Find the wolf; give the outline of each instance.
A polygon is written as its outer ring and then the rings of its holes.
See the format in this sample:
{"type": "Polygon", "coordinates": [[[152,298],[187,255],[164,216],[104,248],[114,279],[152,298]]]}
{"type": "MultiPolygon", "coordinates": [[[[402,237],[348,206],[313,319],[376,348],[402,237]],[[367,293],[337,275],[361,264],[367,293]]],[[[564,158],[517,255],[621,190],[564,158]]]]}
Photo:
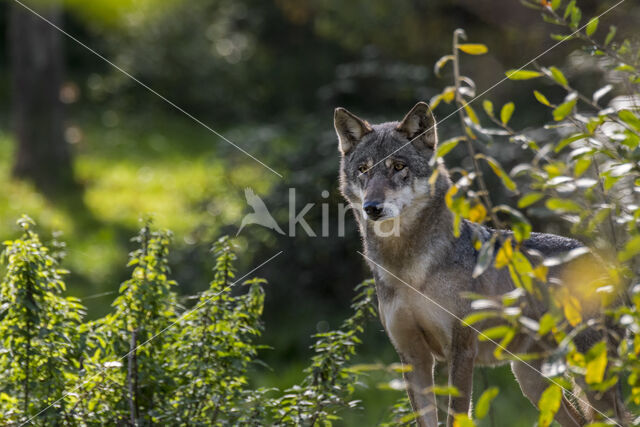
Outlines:
{"type": "MultiPolygon", "coordinates": [[[[449,396],[447,426],[453,426],[453,414],[470,414],[473,368],[479,366],[507,363],[494,357],[495,343],[477,340],[478,330],[486,329],[487,323],[476,324],[477,330],[461,322],[472,310],[471,301],[463,296],[466,291],[494,297],[516,289],[508,272],[491,267],[475,279],[472,274],[478,258],[475,241],[487,242],[497,232],[501,238],[496,240],[496,251],[512,231],[495,230],[483,225],[462,220],[458,238],[453,233],[454,216],[446,205],[445,196],[452,184],[443,162],[434,158],[438,139],[434,116],[426,103],[420,102],[399,122],[371,124],[343,108],[334,109],[334,122],[341,154],[340,171],[340,190],[352,208],[363,240],[364,255],[374,276],[381,322],[402,363],[413,367],[404,374],[410,401],[420,426],[436,427],[438,423],[433,373],[435,362],[448,362],[449,383],[460,393],[449,396]],[[437,178],[432,183],[428,181],[437,168],[437,178]]],[[[619,423],[625,416],[620,392],[615,387],[600,395],[585,391],[588,405],[580,411],[564,396],[555,418],[564,427],[584,425],[592,419],[594,411],[616,417],[619,423]]],[[[535,406],[549,383],[540,373],[544,360],[522,361],[511,361],[512,370],[524,394],[535,406]]],[[[521,246],[524,253],[548,258],[583,246],[579,241],[551,234],[533,233],[521,246]]],[[[539,353],[549,345],[522,333],[508,345],[508,351],[514,353],[539,353]]],[[[575,340],[579,350],[584,352],[603,337],[601,332],[585,330],[575,340]]],[[[547,309],[538,302],[526,305],[523,315],[538,320],[547,309]]],[[[558,267],[549,269],[549,277],[560,277],[562,270],[558,267]]]]}

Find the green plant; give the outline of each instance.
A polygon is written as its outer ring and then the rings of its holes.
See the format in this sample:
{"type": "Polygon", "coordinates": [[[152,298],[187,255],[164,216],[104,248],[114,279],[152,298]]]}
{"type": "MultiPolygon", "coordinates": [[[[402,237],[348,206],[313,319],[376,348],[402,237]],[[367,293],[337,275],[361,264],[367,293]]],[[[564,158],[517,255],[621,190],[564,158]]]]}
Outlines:
{"type": "Polygon", "coordinates": [[[34,222],[28,217],[24,216],[17,222],[24,233],[19,239],[4,242],[5,249],[2,254],[2,261],[6,266],[6,273],[0,284],[0,370],[4,373],[0,377],[0,410],[4,423],[20,423],[33,416],[38,415],[36,424],[49,425],[72,417],[70,406],[61,398],[66,390],[80,377],[80,357],[77,344],[79,340],[78,327],[82,321],[83,307],[76,298],[61,296],[65,288],[63,277],[67,272],[59,267],[57,260],[41,242],[38,236],[33,230],[34,222]],[[46,411],[39,411],[46,406],[46,411]]]}

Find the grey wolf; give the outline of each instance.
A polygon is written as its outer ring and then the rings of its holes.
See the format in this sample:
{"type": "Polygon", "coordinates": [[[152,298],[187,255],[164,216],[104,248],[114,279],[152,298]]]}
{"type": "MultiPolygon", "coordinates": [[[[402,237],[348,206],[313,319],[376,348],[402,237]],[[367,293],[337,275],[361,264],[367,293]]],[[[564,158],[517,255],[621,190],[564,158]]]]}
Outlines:
{"type": "MultiPolygon", "coordinates": [[[[420,102],[400,121],[372,125],[342,108],[335,109],[334,120],[341,154],[340,181],[341,192],[351,205],[363,240],[364,251],[375,280],[381,321],[402,362],[414,367],[404,375],[412,408],[419,414],[418,425],[434,427],[438,425],[435,395],[428,390],[433,386],[433,369],[436,362],[448,362],[450,384],[458,388],[459,396],[449,396],[447,425],[452,426],[454,413],[470,412],[473,369],[475,365],[496,365],[505,362],[494,357],[495,343],[477,340],[477,332],[458,321],[472,312],[471,302],[460,294],[470,291],[490,296],[503,294],[515,288],[507,271],[490,267],[476,279],[471,276],[479,254],[473,244],[474,238],[487,242],[495,231],[507,238],[512,232],[505,230],[497,231],[476,223],[462,221],[459,238],[453,235],[453,217],[445,202],[445,195],[452,184],[444,166],[440,161],[431,162],[437,143],[436,122],[427,104],[420,102]],[[398,224],[395,233],[376,233],[390,227],[393,220],[398,224]],[[437,179],[431,185],[428,181],[436,167],[437,179]],[[429,298],[420,298],[412,288],[429,298]]],[[[525,396],[535,405],[548,384],[540,372],[543,360],[511,362],[513,372],[525,396]]],[[[582,246],[577,240],[548,234],[533,233],[523,245],[524,250],[550,257],[582,246]]],[[[586,391],[588,403],[599,411],[623,419],[623,405],[616,387],[600,396],[586,391]]],[[[555,420],[565,427],[584,425],[592,415],[580,411],[564,396],[555,420]]],[[[542,351],[544,342],[522,335],[509,343],[508,350],[514,353],[534,353],[542,351]]],[[[580,351],[585,351],[602,337],[598,331],[586,330],[574,340],[580,351]]],[[[528,304],[522,314],[538,320],[547,309],[535,304],[528,304]]],[[[550,277],[560,277],[562,270],[556,267],[549,272],[550,277]]],[[[474,325],[483,330],[487,323],[474,325]]]]}

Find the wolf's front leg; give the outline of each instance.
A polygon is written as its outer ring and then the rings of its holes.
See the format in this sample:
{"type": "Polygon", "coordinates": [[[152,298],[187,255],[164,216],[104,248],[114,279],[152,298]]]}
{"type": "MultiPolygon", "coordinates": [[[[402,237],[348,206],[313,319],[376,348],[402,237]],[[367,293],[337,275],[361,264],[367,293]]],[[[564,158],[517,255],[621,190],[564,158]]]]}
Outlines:
{"type": "Polygon", "coordinates": [[[447,427],[453,427],[454,414],[462,413],[466,414],[470,411],[473,376],[474,361],[477,353],[477,345],[476,338],[473,332],[470,328],[459,326],[454,332],[453,337],[450,362],[449,363],[449,385],[454,386],[459,392],[458,396],[450,396],[448,408],[447,427]]]}
{"type": "Polygon", "coordinates": [[[403,374],[405,380],[408,393],[413,411],[419,414],[417,420],[419,427],[437,427],[437,411],[435,395],[432,390],[434,381],[433,376],[434,361],[433,357],[429,351],[423,351],[419,353],[410,351],[399,355],[403,365],[411,365],[411,369],[403,374]]]}

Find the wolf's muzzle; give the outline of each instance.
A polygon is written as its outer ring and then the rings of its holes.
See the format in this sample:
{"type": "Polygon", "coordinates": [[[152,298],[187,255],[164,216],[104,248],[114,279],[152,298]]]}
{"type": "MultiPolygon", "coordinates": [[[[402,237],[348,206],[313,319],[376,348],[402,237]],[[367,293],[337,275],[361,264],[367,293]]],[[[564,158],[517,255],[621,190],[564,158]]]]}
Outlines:
{"type": "Polygon", "coordinates": [[[367,215],[370,219],[375,220],[379,219],[382,215],[383,211],[383,203],[375,201],[368,202],[364,202],[363,209],[367,215]]]}

